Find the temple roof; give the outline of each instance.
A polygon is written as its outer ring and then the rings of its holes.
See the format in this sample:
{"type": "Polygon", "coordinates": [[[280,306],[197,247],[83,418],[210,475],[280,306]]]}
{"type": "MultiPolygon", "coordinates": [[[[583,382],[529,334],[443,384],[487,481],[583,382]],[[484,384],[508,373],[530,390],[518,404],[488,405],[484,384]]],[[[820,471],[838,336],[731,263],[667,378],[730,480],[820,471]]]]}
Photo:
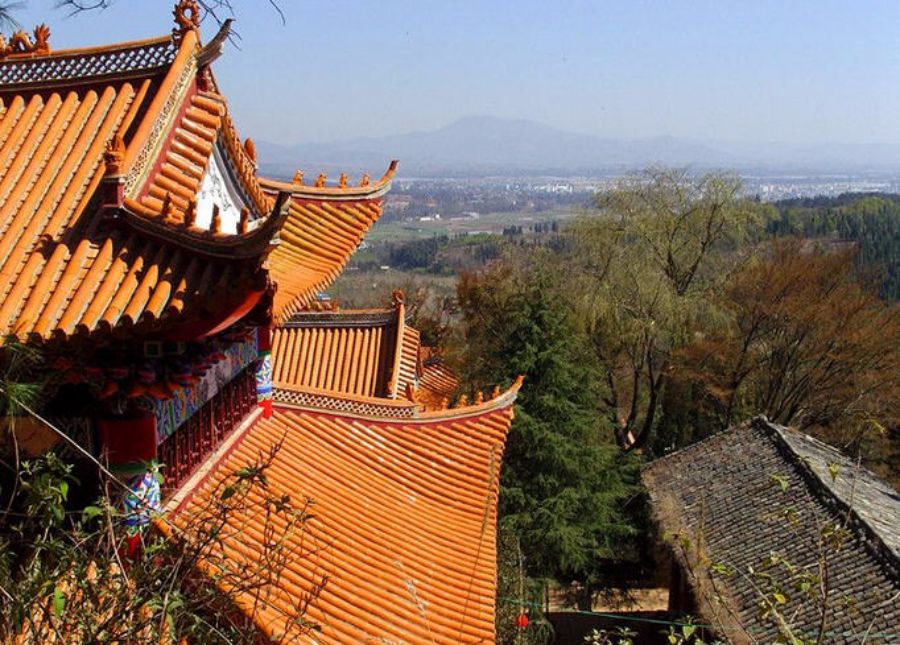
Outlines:
{"type": "Polygon", "coordinates": [[[379,183],[356,187],[302,187],[256,177],[255,145],[240,140],[209,65],[219,55],[228,27],[202,47],[197,20],[182,13],[174,36],[99,47],[51,52],[47,27],[36,28],[34,39],[20,34],[0,51],[0,334],[35,340],[136,327],[147,332],[193,320],[227,319],[235,312],[247,313],[250,300],[258,300],[270,277],[277,285],[274,307],[276,317],[296,311],[336,277],[381,211],[381,197],[390,186],[390,173],[379,183]]]}
{"type": "MultiPolygon", "coordinates": [[[[103,226],[99,218],[86,216],[105,172],[103,161],[107,144],[118,133],[130,133],[151,104],[171,85],[169,54],[157,56],[154,61],[169,61],[161,65],[132,67],[124,63],[117,68],[128,78],[106,74],[90,75],[91,85],[73,81],[72,57],[47,56],[48,64],[64,60],[57,75],[69,85],[53,83],[49,90],[31,80],[45,78],[50,72],[39,73],[40,58],[2,62],[3,77],[27,80],[29,85],[0,85],[0,237],[0,274],[4,290],[0,315],[0,333],[47,336],[57,329],[70,334],[79,327],[94,329],[103,322],[115,325],[126,314],[133,322],[146,315],[161,316],[169,309],[180,310],[198,288],[214,288],[229,270],[207,271],[186,255],[147,240],[103,226]],[[120,288],[127,275],[132,294],[120,288]]],[[[134,48],[123,47],[125,61],[141,61],[126,53],[147,48],[143,44],[134,48]]],[[[94,72],[93,60],[105,53],[91,52],[86,70],[94,72]]]]}
{"type": "Polygon", "coordinates": [[[458,390],[460,385],[457,375],[444,361],[442,353],[431,347],[421,347],[420,352],[421,375],[418,386],[412,398],[429,410],[445,409],[458,390]]]}
{"type": "Polygon", "coordinates": [[[336,279],[371,227],[381,216],[383,208],[383,197],[389,188],[398,163],[394,161],[380,180],[370,185],[365,177],[361,183],[366,185],[355,187],[343,186],[308,186],[296,181],[291,183],[262,179],[261,184],[269,194],[288,193],[291,197],[288,218],[281,231],[279,244],[269,257],[269,271],[278,285],[274,305],[275,323],[282,323],[310,303],[316,293],[324,289],[336,279]]]}
{"type": "Polygon", "coordinates": [[[829,526],[845,527],[847,536],[838,550],[827,554],[829,592],[835,600],[827,605],[827,642],[859,642],[864,633],[872,641],[880,641],[900,623],[900,606],[895,602],[900,590],[900,494],[839,451],[795,430],[778,426],[761,417],[722,432],[646,465],[642,472],[658,522],[676,543],[693,545],[683,553],[676,550],[676,557],[696,572],[689,577],[705,619],[723,623],[736,642],[774,642],[780,636],[774,621],[760,618],[759,581],[748,575],[749,567],[773,575],[772,582],[785,590],[787,601],[780,611],[788,617],[797,637],[813,639],[820,622],[819,603],[793,591],[796,579],[790,581],[781,567],[765,567],[764,562],[773,552],[795,567],[817,567],[823,553],[816,548],[829,526]],[[721,570],[708,573],[709,563],[720,563],[721,570]]]}
{"type": "MultiPolygon", "coordinates": [[[[263,632],[296,643],[282,616],[318,580],[328,577],[323,591],[304,616],[322,627],[311,642],[400,642],[414,644],[493,642],[496,575],[496,507],[501,459],[517,386],[495,400],[474,407],[434,414],[420,419],[387,420],[366,415],[330,414],[278,407],[270,419],[261,419],[210,463],[210,474],[181,505],[174,523],[189,521],[191,509],[216,491],[217,484],[281,441],[281,447],[267,473],[270,493],[313,499],[315,520],[294,540],[305,540],[307,556],[290,560],[276,587],[264,590],[265,601],[253,612],[250,597],[244,608],[263,632]]],[[[240,560],[261,551],[261,515],[249,512],[233,519],[221,542],[226,553],[240,560]]]]}
{"type": "Polygon", "coordinates": [[[414,384],[417,378],[418,332],[407,326],[401,306],[385,309],[295,313],[286,323],[274,330],[272,351],[273,361],[273,384],[276,388],[292,390],[311,389],[368,397],[396,398],[398,392],[405,393],[407,384],[414,384]]]}

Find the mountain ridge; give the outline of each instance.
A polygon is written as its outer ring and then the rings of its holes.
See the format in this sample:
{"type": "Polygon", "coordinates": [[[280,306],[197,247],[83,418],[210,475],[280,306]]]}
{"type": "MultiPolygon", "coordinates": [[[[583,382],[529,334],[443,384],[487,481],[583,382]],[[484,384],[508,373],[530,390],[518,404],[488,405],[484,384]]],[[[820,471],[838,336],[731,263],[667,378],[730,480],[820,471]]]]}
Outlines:
{"type": "Polygon", "coordinates": [[[401,159],[407,176],[435,174],[536,174],[552,172],[567,174],[601,172],[632,169],[654,164],[689,166],[701,168],[745,168],[749,166],[794,169],[800,167],[827,170],[900,167],[900,144],[811,144],[698,142],[666,135],[635,139],[618,139],[568,131],[535,121],[482,115],[466,116],[438,129],[375,137],[363,137],[331,142],[317,142],[289,145],[257,141],[263,169],[287,176],[298,166],[310,170],[377,170],[393,158],[401,159]]]}

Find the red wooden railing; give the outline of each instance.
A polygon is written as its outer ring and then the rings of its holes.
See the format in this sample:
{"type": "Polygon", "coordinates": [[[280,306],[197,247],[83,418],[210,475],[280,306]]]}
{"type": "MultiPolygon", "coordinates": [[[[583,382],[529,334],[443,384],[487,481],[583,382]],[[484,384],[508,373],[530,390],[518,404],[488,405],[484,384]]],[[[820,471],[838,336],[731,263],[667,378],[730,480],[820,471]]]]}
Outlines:
{"type": "Polygon", "coordinates": [[[171,492],[181,486],[208,456],[241,422],[257,405],[257,395],[254,369],[248,367],[236,377],[172,434],[161,442],[158,448],[158,461],[164,465],[163,472],[165,476],[164,492],[171,492]]]}

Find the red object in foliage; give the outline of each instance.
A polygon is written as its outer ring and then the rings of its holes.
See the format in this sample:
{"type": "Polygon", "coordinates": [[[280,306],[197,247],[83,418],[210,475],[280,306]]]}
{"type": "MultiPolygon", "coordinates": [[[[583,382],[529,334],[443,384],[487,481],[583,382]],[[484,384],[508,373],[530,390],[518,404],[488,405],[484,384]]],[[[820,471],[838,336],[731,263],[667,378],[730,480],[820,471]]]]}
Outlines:
{"type": "Polygon", "coordinates": [[[529,618],[526,613],[522,612],[517,616],[516,623],[519,628],[522,629],[526,628],[529,624],[529,618]]]}
{"type": "Polygon", "coordinates": [[[140,533],[126,538],[126,544],[125,553],[128,559],[133,560],[139,559],[142,552],[142,543],[140,533]]]}

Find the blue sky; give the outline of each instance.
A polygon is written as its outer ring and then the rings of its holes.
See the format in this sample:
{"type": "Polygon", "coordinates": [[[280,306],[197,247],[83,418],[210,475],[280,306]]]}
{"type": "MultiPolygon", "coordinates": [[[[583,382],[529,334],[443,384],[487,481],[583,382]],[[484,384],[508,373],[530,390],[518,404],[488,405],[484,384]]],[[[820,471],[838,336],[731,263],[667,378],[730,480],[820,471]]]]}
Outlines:
{"type": "MultiPolygon", "coordinates": [[[[280,0],[287,24],[262,0],[235,0],[242,50],[230,48],[214,67],[243,133],[276,142],[322,141],[435,129],[466,115],[481,114],[532,119],[561,128],[618,138],[634,138],[668,135],[705,141],[900,143],[900,3],[896,0],[835,1],[829,0],[643,0],[595,1],[475,0],[462,1],[402,0],[280,0]]],[[[171,3],[166,0],[116,0],[110,9],[70,18],[50,0],[27,0],[25,9],[14,14],[25,27],[48,21],[56,48],[159,35],[171,29],[171,3]]],[[[204,23],[204,36],[210,39],[216,28],[204,23]]]]}

